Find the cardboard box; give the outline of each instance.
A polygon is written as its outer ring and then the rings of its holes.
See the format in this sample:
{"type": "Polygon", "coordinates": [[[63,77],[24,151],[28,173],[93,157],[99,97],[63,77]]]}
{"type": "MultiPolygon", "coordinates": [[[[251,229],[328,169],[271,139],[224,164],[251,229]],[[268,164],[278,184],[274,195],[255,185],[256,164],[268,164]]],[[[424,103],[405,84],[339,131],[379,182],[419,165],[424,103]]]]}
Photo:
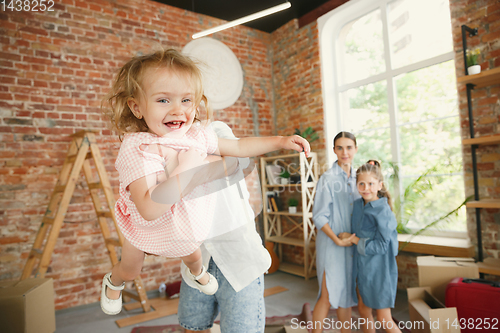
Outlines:
{"type": "Polygon", "coordinates": [[[445,294],[447,285],[454,277],[473,278],[479,278],[479,271],[478,267],[475,263],[473,258],[433,257],[435,256],[421,256],[417,258],[419,286],[422,287],[431,287],[432,293],[441,303],[445,304],[445,294]]]}
{"type": "Polygon", "coordinates": [[[0,281],[0,324],[2,333],[51,333],[55,332],[55,312],[53,282],[52,278],[34,278],[20,281],[0,281]]]}
{"type": "Polygon", "coordinates": [[[416,288],[407,288],[409,307],[409,311],[411,323],[411,333],[451,333],[460,332],[457,312],[456,308],[447,308],[436,298],[432,295],[430,287],[420,287],[416,288]]]}

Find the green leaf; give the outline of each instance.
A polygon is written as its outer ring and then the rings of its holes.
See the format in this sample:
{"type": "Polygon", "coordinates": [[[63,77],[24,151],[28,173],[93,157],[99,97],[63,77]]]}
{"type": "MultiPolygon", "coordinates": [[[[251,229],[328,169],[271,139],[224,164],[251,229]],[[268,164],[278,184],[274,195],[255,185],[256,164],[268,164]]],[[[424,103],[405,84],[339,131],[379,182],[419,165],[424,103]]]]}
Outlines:
{"type": "Polygon", "coordinates": [[[312,142],[318,139],[319,139],[319,135],[317,133],[313,133],[309,139],[309,142],[312,142]]]}
{"type": "Polygon", "coordinates": [[[311,126],[309,126],[309,127],[305,129],[303,133],[304,137],[306,137],[313,133],[313,130],[311,126]]]}
{"type": "Polygon", "coordinates": [[[279,176],[283,178],[290,178],[291,175],[290,174],[287,170],[283,170],[279,176]]]}
{"type": "Polygon", "coordinates": [[[412,234],[408,240],[404,243],[400,249],[400,251],[404,249],[411,241],[414,237],[420,234],[421,234],[430,228],[434,227],[441,222],[449,220],[452,216],[457,216],[460,209],[461,208],[466,205],[467,202],[471,200],[474,196],[472,195],[468,197],[460,204],[460,205],[445,215],[428,224],[424,227],[412,234]]]}

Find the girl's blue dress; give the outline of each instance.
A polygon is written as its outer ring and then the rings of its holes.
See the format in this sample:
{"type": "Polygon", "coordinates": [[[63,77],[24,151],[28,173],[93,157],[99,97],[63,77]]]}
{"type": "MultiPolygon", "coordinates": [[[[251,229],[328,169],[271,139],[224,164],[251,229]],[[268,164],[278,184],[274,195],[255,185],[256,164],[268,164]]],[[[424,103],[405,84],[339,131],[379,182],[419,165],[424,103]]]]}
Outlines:
{"type": "MultiPolygon", "coordinates": [[[[396,296],[398,275],[396,256],[398,252],[397,223],[394,215],[390,208],[386,197],[365,204],[362,198],[355,200],[352,219],[352,231],[360,239],[354,251],[354,263],[352,279],[354,285],[357,285],[364,304],[369,307],[375,309],[393,308],[396,296]]],[[[352,295],[356,295],[355,288],[352,295]]]]}
{"type": "Polygon", "coordinates": [[[318,230],[316,238],[316,266],[319,285],[320,289],[318,295],[318,299],[321,294],[322,279],[325,272],[326,284],[329,295],[329,302],[333,308],[347,308],[357,304],[357,297],[351,295],[354,290],[352,282],[353,247],[339,247],[320,229],[327,223],[337,235],[342,232],[351,232],[351,217],[353,209],[353,203],[359,196],[356,186],[355,172],[351,169],[349,178],[336,161],[332,167],[321,176],[317,186],[313,209],[313,220],[318,230]]]}

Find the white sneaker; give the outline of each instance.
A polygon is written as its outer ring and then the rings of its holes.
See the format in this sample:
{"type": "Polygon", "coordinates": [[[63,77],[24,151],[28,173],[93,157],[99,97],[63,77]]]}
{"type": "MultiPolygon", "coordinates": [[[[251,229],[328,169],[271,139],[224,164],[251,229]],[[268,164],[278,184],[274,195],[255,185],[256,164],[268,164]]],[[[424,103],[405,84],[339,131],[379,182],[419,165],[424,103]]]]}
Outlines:
{"type": "Polygon", "coordinates": [[[100,302],[102,311],[109,315],[115,315],[121,312],[122,306],[122,296],[120,292],[120,298],[116,299],[109,299],[106,295],[106,287],[115,290],[119,291],[123,290],[125,286],[125,282],[123,282],[121,286],[114,286],[111,282],[110,278],[111,276],[111,272],[104,276],[103,281],[101,293],[101,298],[100,302]]]}
{"type": "Polygon", "coordinates": [[[197,276],[193,275],[188,267],[187,266],[185,271],[187,276],[193,281],[194,281],[198,289],[205,294],[210,295],[212,295],[216,293],[218,289],[218,283],[214,276],[212,274],[208,273],[205,267],[206,266],[202,266],[202,272],[197,276]],[[204,274],[205,273],[207,273],[209,277],[209,280],[207,284],[203,285],[198,281],[204,274]]]}

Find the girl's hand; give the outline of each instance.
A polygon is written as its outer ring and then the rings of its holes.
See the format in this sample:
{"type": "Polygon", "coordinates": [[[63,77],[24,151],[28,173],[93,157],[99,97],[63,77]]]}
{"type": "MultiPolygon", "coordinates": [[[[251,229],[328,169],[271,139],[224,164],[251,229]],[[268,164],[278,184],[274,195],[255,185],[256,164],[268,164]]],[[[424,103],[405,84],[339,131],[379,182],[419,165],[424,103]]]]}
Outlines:
{"type": "Polygon", "coordinates": [[[205,159],[207,158],[207,154],[205,152],[201,152],[192,147],[187,150],[183,150],[179,151],[178,156],[179,166],[182,166],[184,170],[188,170],[208,163],[205,159]]]}
{"type": "Polygon", "coordinates": [[[175,149],[158,144],[140,144],[140,150],[153,154],[159,155],[163,160],[163,164],[166,173],[168,177],[178,165],[178,157],[177,159],[178,154],[175,149]]]}
{"type": "Polygon", "coordinates": [[[300,136],[296,135],[291,136],[283,137],[282,136],[280,144],[282,148],[285,149],[292,149],[298,152],[304,152],[307,158],[309,156],[310,150],[310,146],[308,141],[300,136]]]}
{"type": "Polygon", "coordinates": [[[337,246],[346,247],[352,246],[354,238],[356,237],[354,233],[347,238],[342,238],[344,239],[337,238],[337,240],[334,240],[334,241],[337,246]]]}
{"type": "Polygon", "coordinates": [[[164,158],[164,159],[167,163],[169,157],[177,153],[173,148],[167,147],[160,144],[141,144],[139,148],[142,151],[158,155],[164,158]]]}
{"type": "Polygon", "coordinates": [[[338,236],[340,239],[345,239],[350,237],[351,235],[352,234],[345,232],[340,233],[338,236]]]}

